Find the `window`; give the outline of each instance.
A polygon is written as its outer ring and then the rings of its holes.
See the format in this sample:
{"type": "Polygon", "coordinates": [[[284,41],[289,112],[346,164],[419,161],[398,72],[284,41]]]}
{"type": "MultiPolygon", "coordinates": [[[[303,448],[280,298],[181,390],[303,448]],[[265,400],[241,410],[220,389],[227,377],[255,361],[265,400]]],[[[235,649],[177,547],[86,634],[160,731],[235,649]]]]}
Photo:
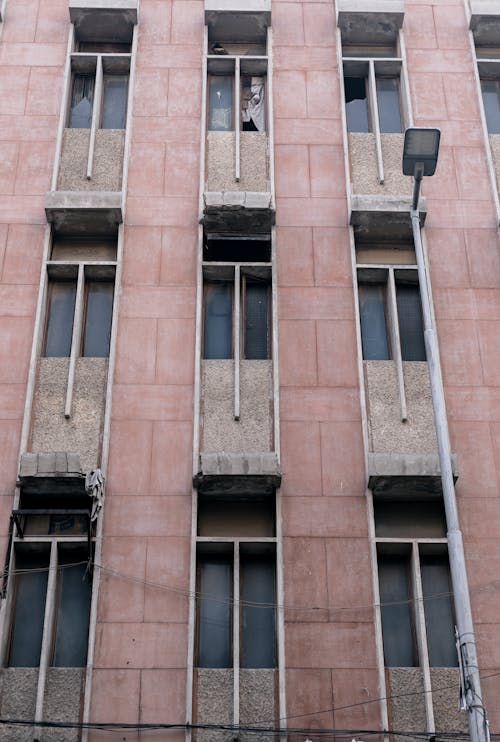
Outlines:
{"type": "Polygon", "coordinates": [[[208,110],[207,127],[209,131],[234,131],[235,99],[239,101],[239,128],[243,131],[263,132],[266,128],[266,112],[265,108],[266,92],[267,59],[265,45],[251,44],[243,44],[235,45],[214,43],[211,48],[208,58],[208,110]]]}
{"type": "Polygon", "coordinates": [[[233,667],[234,650],[232,633],[235,609],[238,611],[239,640],[239,663],[241,668],[271,668],[276,666],[275,565],[274,556],[252,553],[251,545],[235,542],[234,551],[224,554],[198,554],[198,667],[225,668],[233,667]],[[234,601],[235,582],[237,582],[240,601],[237,605],[234,601]]]}
{"type": "Polygon", "coordinates": [[[426,554],[422,545],[417,550],[417,566],[416,573],[412,579],[411,554],[379,554],[378,561],[382,625],[384,645],[385,664],[389,667],[412,667],[420,664],[417,649],[416,623],[420,612],[424,613],[427,644],[428,662],[430,667],[450,667],[458,665],[454,637],[454,618],[448,561],[445,554],[426,554]],[[421,601],[415,599],[419,594],[423,595],[421,601]]]}
{"type": "Polygon", "coordinates": [[[401,501],[374,498],[374,506],[382,627],[385,661],[386,667],[452,667],[457,665],[454,631],[453,598],[446,546],[446,522],[442,499],[419,500],[415,499],[401,501]]]}
{"type": "Polygon", "coordinates": [[[204,359],[228,359],[234,356],[233,337],[234,317],[235,313],[234,300],[237,290],[240,294],[240,317],[241,351],[244,358],[251,360],[261,360],[270,358],[270,286],[267,278],[256,275],[246,274],[243,269],[237,286],[234,282],[238,280],[236,272],[234,281],[211,281],[205,283],[204,306],[204,359]]]}
{"type": "Polygon", "coordinates": [[[81,333],[81,340],[76,354],[89,357],[105,357],[109,355],[114,289],[114,283],[111,279],[92,278],[88,276],[79,292],[77,278],[70,280],[51,280],[49,284],[47,322],[44,355],[48,357],[66,357],[71,355],[74,338],[74,319],[77,315],[76,309],[81,307],[83,314],[82,328],[78,328],[81,333]]]}
{"type": "Polygon", "coordinates": [[[78,52],[72,55],[73,74],[68,123],[69,128],[92,128],[94,103],[99,106],[98,128],[109,129],[125,129],[130,61],[130,44],[100,44],[80,43],[78,52]],[[94,100],[98,89],[99,100],[94,100]]]}
{"type": "Polygon", "coordinates": [[[486,121],[489,134],[500,134],[500,80],[486,79],[481,79],[481,88],[486,121]]]}
{"type": "Polygon", "coordinates": [[[402,361],[426,361],[421,307],[417,273],[415,269],[387,267],[383,268],[360,268],[358,263],[358,292],[363,356],[364,360],[387,360],[395,357],[395,345],[398,335],[402,361]]]}
{"type": "Polygon", "coordinates": [[[396,56],[396,49],[392,46],[379,46],[344,45],[343,52],[344,82],[347,128],[351,132],[366,132],[375,131],[376,123],[371,106],[376,105],[378,117],[378,126],[380,133],[399,133],[403,131],[404,125],[401,107],[400,74],[402,60],[396,56]]]}
{"type": "Polygon", "coordinates": [[[41,659],[42,640],[49,634],[50,653],[49,664],[55,667],[82,667],[86,665],[91,589],[91,583],[87,569],[89,552],[84,548],[55,542],[51,544],[24,544],[16,543],[14,566],[16,571],[12,615],[12,628],[8,665],[12,667],[38,667],[41,659]],[[56,564],[55,579],[50,579],[50,564],[56,564]],[[47,611],[48,602],[51,610],[47,611]]]}

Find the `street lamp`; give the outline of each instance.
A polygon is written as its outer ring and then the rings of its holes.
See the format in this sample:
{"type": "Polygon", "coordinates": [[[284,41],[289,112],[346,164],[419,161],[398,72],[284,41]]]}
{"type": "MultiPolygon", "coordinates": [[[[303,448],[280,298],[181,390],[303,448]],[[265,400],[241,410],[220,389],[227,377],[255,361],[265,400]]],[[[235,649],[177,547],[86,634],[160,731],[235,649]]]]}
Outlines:
{"type": "Polygon", "coordinates": [[[432,176],[436,168],[440,138],[440,129],[422,128],[408,128],[405,133],[403,153],[403,174],[413,176],[414,180],[411,219],[418,274],[424,329],[424,338],[428,365],[441,476],[444,507],[446,515],[449,559],[453,589],[456,620],[459,638],[459,648],[471,742],[489,742],[489,734],[486,714],[482,701],[478,666],[462,537],[459,523],[451,460],[451,451],[445,405],[444,392],[440,367],[435,330],[433,325],[426,268],[423,251],[418,207],[421,179],[425,176],[432,176]]]}

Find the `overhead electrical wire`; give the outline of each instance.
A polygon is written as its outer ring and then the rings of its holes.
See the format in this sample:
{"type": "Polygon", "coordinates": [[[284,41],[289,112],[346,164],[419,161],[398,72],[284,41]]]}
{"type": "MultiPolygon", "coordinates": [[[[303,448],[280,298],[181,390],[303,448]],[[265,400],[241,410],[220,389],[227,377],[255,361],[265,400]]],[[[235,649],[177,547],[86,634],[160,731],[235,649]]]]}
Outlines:
{"type": "MultiPolygon", "coordinates": [[[[148,580],[130,575],[90,560],[82,560],[77,562],[58,565],[54,567],[51,566],[9,570],[9,576],[27,574],[31,573],[56,571],[88,564],[106,574],[151,588],[173,593],[185,598],[204,599],[219,603],[233,605],[237,603],[241,606],[259,608],[271,608],[299,612],[312,612],[327,611],[331,613],[347,611],[352,612],[399,605],[408,605],[453,597],[453,591],[440,592],[418,598],[412,597],[402,600],[344,606],[297,606],[287,603],[277,603],[250,601],[242,599],[236,600],[232,598],[225,599],[198,591],[191,591],[148,580]]],[[[470,588],[470,592],[478,592],[491,589],[500,586],[500,578],[470,588]]]]}

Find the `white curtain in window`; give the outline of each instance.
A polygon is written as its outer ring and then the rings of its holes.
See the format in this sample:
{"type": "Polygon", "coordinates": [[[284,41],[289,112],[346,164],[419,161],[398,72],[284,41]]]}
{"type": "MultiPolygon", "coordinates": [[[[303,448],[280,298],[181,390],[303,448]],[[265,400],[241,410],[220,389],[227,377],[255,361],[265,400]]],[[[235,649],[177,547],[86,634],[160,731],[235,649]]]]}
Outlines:
{"type": "Polygon", "coordinates": [[[264,95],[264,77],[252,77],[248,99],[244,101],[245,107],[242,108],[242,122],[247,122],[252,121],[259,132],[265,131],[264,95]]]}

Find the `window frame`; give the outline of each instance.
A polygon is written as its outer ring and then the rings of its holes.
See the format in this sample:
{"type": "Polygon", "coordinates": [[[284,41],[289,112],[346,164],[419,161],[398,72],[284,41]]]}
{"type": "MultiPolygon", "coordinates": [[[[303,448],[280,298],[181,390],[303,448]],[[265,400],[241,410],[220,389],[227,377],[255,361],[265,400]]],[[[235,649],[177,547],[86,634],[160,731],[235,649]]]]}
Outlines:
{"type": "Polygon", "coordinates": [[[215,544],[211,537],[201,537],[197,536],[196,570],[196,610],[194,656],[194,666],[198,669],[224,669],[236,672],[240,670],[263,669],[274,670],[278,668],[278,629],[276,537],[218,537],[215,544]],[[242,575],[242,564],[256,559],[262,560],[272,567],[274,582],[274,629],[272,641],[273,647],[273,662],[268,665],[243,665],[243,636],[245,629],[243,623],[243,613],[240,596],[243,592],[242,575]],[[228,631],[229,653],[229,664],[222,667],[200,665],[201,622],[200,618],[201,590],[201,573],[204,558],[225,561],[230,567],[230,600],[228,631]]]}
{"type": "Polygon", "coordinates": [[[56,261],[52,260],[47,262],[47,283],[45,307],[45,317],[41,345],[41,356],[47,358],[95,357],[109,358],[110,342],[113,329],[116,273],[116,262],[90,261],[56,261]],[[83,356],[90,284],[99,281],[113,285],[113,294],[111,302],[111,316],[109,330],[108,353],[98,356],[83,356]],[[53,286],[59,283],[72,283],[76,285],[71,338],[69,351],[69,355],[46,355],[46,348],[49,329],[51,298],[53,291],[53,286]]]}
{"type": "MultiPolygon", "coordinates": [[[[403,69],[403,61],[401,56],[380,57],[370,54],[363,56],[359,55],[353,56],[343,53],[344,106],[347,106],[345,86],[345,78],[365,79],[368,132],[350,129],[346,110],[346,127],[348,133],[372,133],[378,136],[385,134],[395,134],[402,133],[409,124],[404,99],[404,92],[402,83],[403,69]],[[382,131],[377,80],[392,79],[397,80],[397,87],[401,127],[399,131],[382,131]]],[[[371,47],[367,51],[374,51],[371,47]]]]}
{"type": "MultiPolygon", "coordinates": [[[[407,264],[357,263],[358,308],[360,320],[360,331],[362,346],[363,348],[363,330],[362,315],[359,298],[359,287],[366,285],[373,285],[385,287],[384,307],[385,305],[386,335],[388,354],[388,359],[367,359],[363,353],[363,361],[376,360],[392,360],[398,362],[427,362],[426,358],[415,361],[404,359],[402,353],[403,346],[401,338],[403,334],[397,302],[398,286],[410,285],[419,286],[417,266],[407,264]],[[403,282],[397,273],[413,273],[415,277],[414,281],[407,280],[403,282]],[[375,280],[379,274],[381,280],[375,280]]],[[[422,322],[422,344],[425,353],[425,346],[422,322]]]]}
{"type": "MultiPolygon", "coordinates": [[[[47,569],[48,573],[45,597],[41,606],[42,617],[42,634],[40,644],[40,655],[38,664],[26,666],[35,668],[70,667],[69,665],[55,665],[56,640],[61,592],[61,570],[64,562],[61,558],[61,553],[66,550],[82,556],[86,554],[89,561],[89,535],[70,534],[66,535],[26,534],[20,535],[15,529],[13,535],[10,553],[10,565],[9,572],[14,574],[7,591],[7,630],[2,649],[3,660],[2,667],[24,667],[26,665],[11,664],[12,643],[14,630],[19,581],[15,572],[19,554],[23,552],[36,555],[44,553],[49,556],[47,569]]],[[[86,623],[86,651],[82,663],[71,667],[85,669],[88,661],[88,645],[90,629],[90,616],[92,597],[92,581],[91,578],[88,599],[88,613],[86,623]]],[[[94,536],[91,538],[91,550],[93,552],[94,536]]],[[[86,561],[78,558],[77,562],[86,561]]]]}
{"type": "MultiPolygon", "coordinates": [[[[425,603],[429,598],[424,596],[421,568],[422,564],[422,557],[429,555],[437,555],[445,559],[448,567],[448,576],[450,575],[447,542],[447,538],[401,538],[379,537],[375,536],[375,540],[377,552],[377,583],[380,595],[380,576],[379,571],[380,557],[385,556],[396,559],[400,557],[407,559],[410,570],[408,589],[411,611],[411,620],[412,642],[416,642],[415,653],[415,664],[411,666],[405,665],[386,665],[386,648],[387,638],[384,642],[382,597],[377,608],[380,616],[380,629],[384,653],[384,664],[387,669],[394,667],[420,667],[423,671],[428,673],[434,667],[444,666],[431,664],[429,646],[427,620],[425,608],[425,603]]],[[[455,621],[452,590],[450,580],[450,599],[453,615],[455,621]]],[[[444,667],[458,667],[458,656],[455,663],[444,667]]]]}
{"type": "Polygon", "coordinates": [[[90,126],[84,128],[92,131],[103,129],[102,124],[104,107],[105,87],[105,80],[114,76],[128,78],[124,94],[124,126],[113,130],[122,131],[126,130],[128,108],[129,110],[131,58],[131,52],[106,52],[74,51],[71,55],[71,77],[67,99],[66,128],[83,128],[70,126],[72,107],[73,94],[76,75],[82,74],[93,75],[94,80],[91,119],[90,126]]]}
{"type": "Polygon", "coordinates": [[[207,63],[206,128],[207,132],[224,132],[253,133],[243,129],[243,109],[242,82],[245,77],[260,77],[263,81],[264,108],[263,117],[263,126],[261,130],[257,129],[258,133],[267,133],[269,128],[268,75],[268,55],[228,53],[223,55],[207,54],[207,63]],[[210,93],[211,81],[219,76],[231,78],[231,102],[232,112],[230,129],[210,129],[211,111],[211,98],[210,93]]]}
{"type": "Polygon", "coordinates": [[[272,318],[273,314],[272,297],[272,272],[270,263],[204,263],[203,294],[202,360],[235,360],[235,348],[239,360],[272,360],[272,318]],[[231,352],[229,358],[207,358],[205,349],[206,327],[206,305],[207,287],[218,283],[230,285],[231,304],[232,308],[231,316],[230,343],[231,352]],[[246,309],[245,302],[247,285],[255,284],[260,283],[267,286],[267,335],[266,339],[267,355],[266,359],[248,359],[245,355],[245,338],[246,326],[245,321],[246,309]],[[235,302],[239,299],[238,309],[235,302]],[[234,332],[237,326],[238,332],[234,332]]]}

